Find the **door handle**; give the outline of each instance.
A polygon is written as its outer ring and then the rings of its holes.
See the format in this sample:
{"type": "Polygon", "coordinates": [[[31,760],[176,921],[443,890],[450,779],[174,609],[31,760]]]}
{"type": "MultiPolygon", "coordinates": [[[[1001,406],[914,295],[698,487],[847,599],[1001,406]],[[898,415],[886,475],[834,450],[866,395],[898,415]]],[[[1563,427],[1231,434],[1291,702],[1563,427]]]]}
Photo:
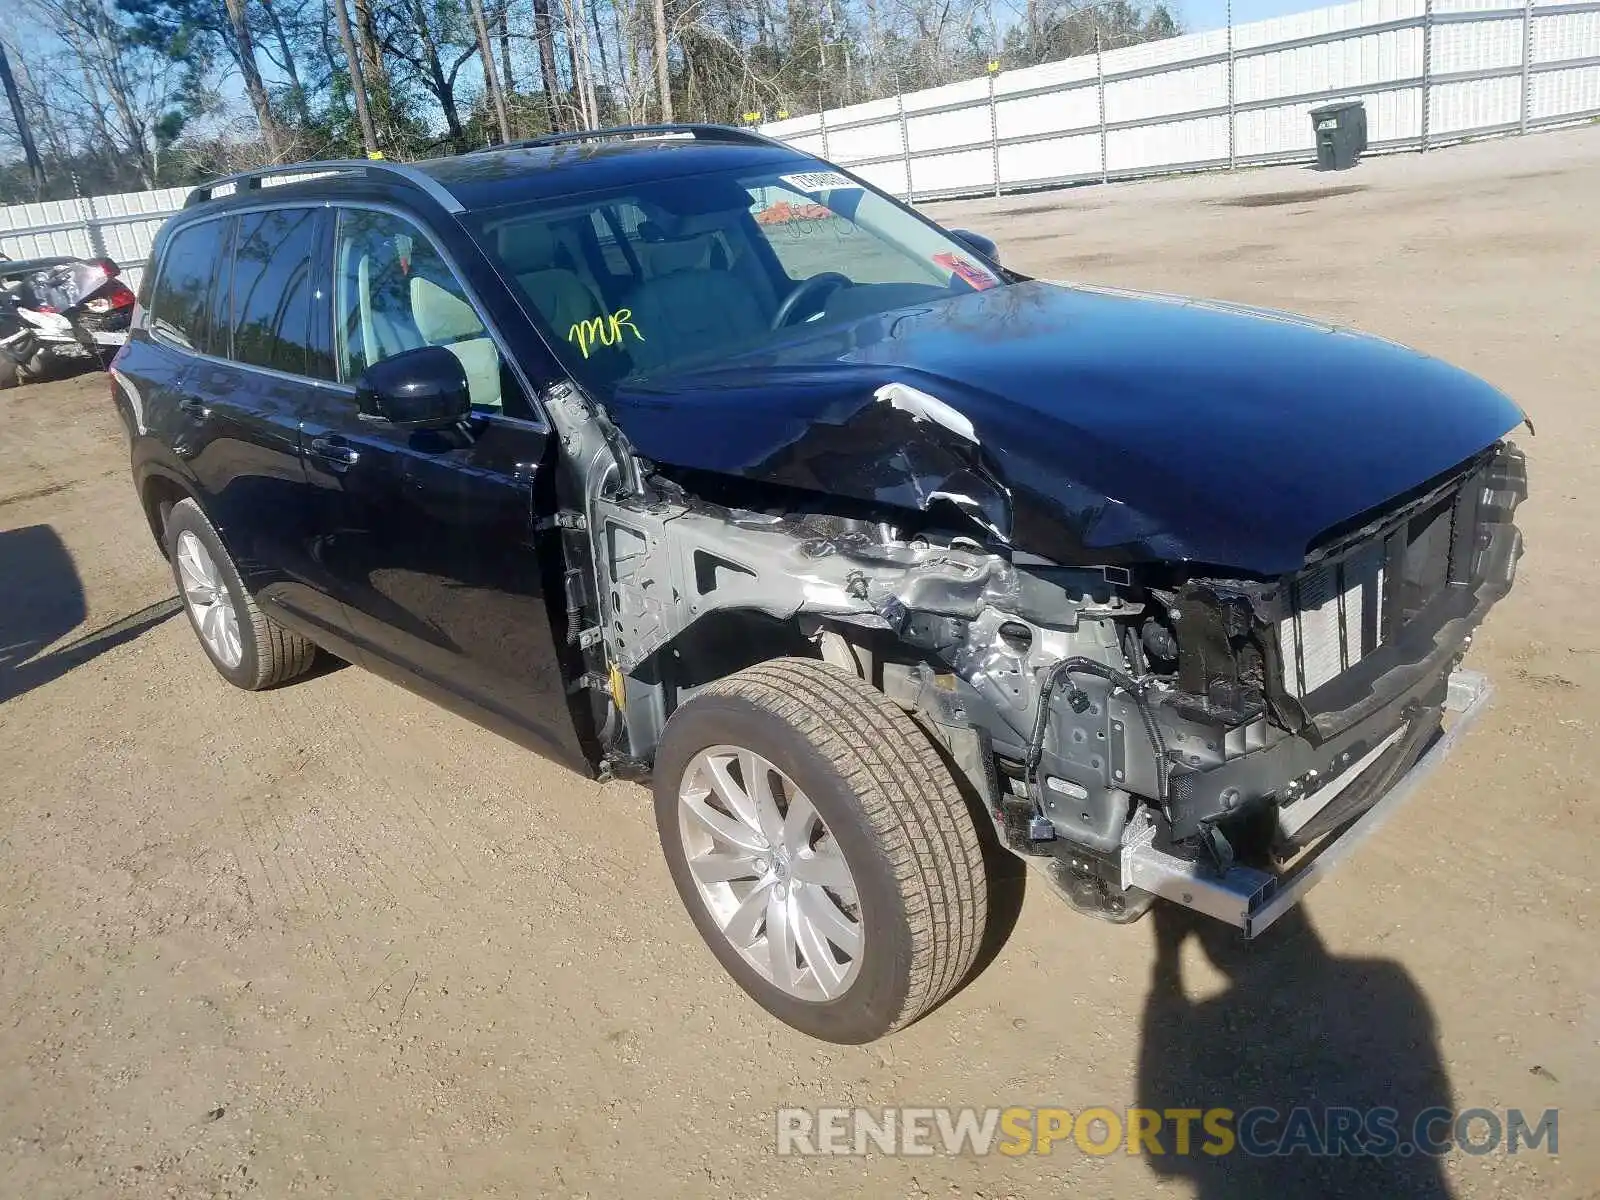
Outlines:
{"type": "Polygon", "coordinates": [[[202,420],[210,416],[210,410],[204,401],[194,397],[184,397],[178,401],[178,409],[185,414],[194,418],[202,420]]]}
{"type": "Polygon", "coordinates": [[[360,452],[338,437],[314,437],[310,444],[312,454],[325,462],[334,472],[344,472],[359,461],[360,452]]]}

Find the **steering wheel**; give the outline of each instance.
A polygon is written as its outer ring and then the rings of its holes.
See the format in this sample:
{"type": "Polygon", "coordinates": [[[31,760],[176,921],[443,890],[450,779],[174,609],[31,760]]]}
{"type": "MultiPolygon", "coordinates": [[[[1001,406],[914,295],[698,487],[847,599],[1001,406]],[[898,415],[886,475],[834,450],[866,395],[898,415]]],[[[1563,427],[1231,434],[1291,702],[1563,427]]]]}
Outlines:
{"type": "Polygon", "coordinates": [[[788,325],[798,308],[801,300],[825,289],[836,290],[841,287],[853,286],[853,281],[840,273],[831,271],[817,274],[798,283],[780,304],[771,322],[771,328],[775,331],[788,325]]]}

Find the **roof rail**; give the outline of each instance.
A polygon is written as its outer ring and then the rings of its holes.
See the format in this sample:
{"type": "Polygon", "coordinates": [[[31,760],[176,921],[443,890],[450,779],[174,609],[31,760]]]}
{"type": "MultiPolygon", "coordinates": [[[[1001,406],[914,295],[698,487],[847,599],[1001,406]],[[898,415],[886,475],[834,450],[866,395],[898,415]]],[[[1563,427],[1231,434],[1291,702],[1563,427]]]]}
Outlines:
{"type": "Polygon", "coordinates": [[[785,144],[749,128],[703,123],[669,123],[665,124],[636,125],[555,133],[481,148],[471,153],[485,153],[504,150],[547,146],[617,137],[651,135],[689,134],[697,140],[715,141],[753,145],[781,146],[785,144]]]}
{"type": "Polygon", "coordinates": [[[311,176],[385,174],[404,180],[423,191],[448,212],[459,213],[465,209],[460,201],[431,176],[411,165],[380,160],[331,160],[318,162],[305,162],[260,168],[224,176],[194,188],[185,199],[184,207],[188,208],[212,200],[217,189],[230,184],[234,187],[234,194],[262,189],[264,180],[275,176],[288,175],[311,176]]]}

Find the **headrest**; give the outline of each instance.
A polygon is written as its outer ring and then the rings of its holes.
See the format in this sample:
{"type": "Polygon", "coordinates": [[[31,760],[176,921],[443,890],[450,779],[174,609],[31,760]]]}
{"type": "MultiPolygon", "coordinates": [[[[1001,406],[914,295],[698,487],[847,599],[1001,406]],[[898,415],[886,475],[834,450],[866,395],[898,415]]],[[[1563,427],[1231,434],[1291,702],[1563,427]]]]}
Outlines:
{"type": "Polygon", "coordinates": [[[653,274],[658,276],[684,270],[703,269],[710,265],[711,253],[715,239],[713,234],[702,234],[696,236],[646,243],[644,249],[649,258],[653,274]]]}
{"type": "Polygon", "coordinates": [[[413,319],[419,333],[427,343],[437,345],[485,334],[485,327],[472,306],[462,299],[439,285],[421,276],[414,276],[409,283],[413,319]]]}
{"type": "Polygon", "coordinates": [[[501,258],[514,274],[550,268],[557,265],[557,255],[560,247],[554,229],[549,225],[539,220],[525,220],[501,227],[498,236],[498,247],[501,258]]]}

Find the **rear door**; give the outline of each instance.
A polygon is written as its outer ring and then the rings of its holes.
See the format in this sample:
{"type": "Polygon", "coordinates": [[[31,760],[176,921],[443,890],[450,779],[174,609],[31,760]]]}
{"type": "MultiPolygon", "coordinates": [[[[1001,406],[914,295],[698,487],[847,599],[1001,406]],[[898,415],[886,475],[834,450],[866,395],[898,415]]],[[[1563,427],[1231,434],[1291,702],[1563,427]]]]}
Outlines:
{"type": "Polygon", "coordinates": [[[423,345],[445,345],[462,360],[472,394],[474,414],[459,430],[411,432],[358,417],[353,395],[329,400],[302,427],[311,482],[328,503],[316,538],[320,563],[347,609],[351,632],[373,666],[420,690],[459,697],[475,708],[526,730],[567,758],[580,759],[548,599],[560,594],[560,554],[556,536],[537,532],[537,519],[555,510],[547,428],[533,411],[524,382],[509,363],[452,264],[425,231],[408,219],[385,210],[340,207],[332,255],[335,358],[342,381],[351,385],[371,363],[423,345]]]}
{"type": "Polygon", "coordinates": [[[183,399],[182,385],[194,361],[194,346],[209,303],[212,281],[227,224],[218,218],[185,227],[165,237],[148,268],[141,292],[141,309],[129,340],[112,365],[118,404],[137,452],[147,460],[157,457],[179,437],[192,434],[180,405],[183,399]]]}
{"type": "Polygon", "coordinates": [[[315,567],[304,559],[315,508],[301,459],[299,424],[321,390],[334,387],[325,280],[327,212],[318,206],[281,206],[241,213],[230,221],[222,258],[212,284],[205,344],[183,383],[184,405],[191,421],[194,471],[207,495],[208,512],[232,553],[247,587],[267,610],[311,626],[311,633],[344,633],[343,609],[314,581],[315,567]]]}

